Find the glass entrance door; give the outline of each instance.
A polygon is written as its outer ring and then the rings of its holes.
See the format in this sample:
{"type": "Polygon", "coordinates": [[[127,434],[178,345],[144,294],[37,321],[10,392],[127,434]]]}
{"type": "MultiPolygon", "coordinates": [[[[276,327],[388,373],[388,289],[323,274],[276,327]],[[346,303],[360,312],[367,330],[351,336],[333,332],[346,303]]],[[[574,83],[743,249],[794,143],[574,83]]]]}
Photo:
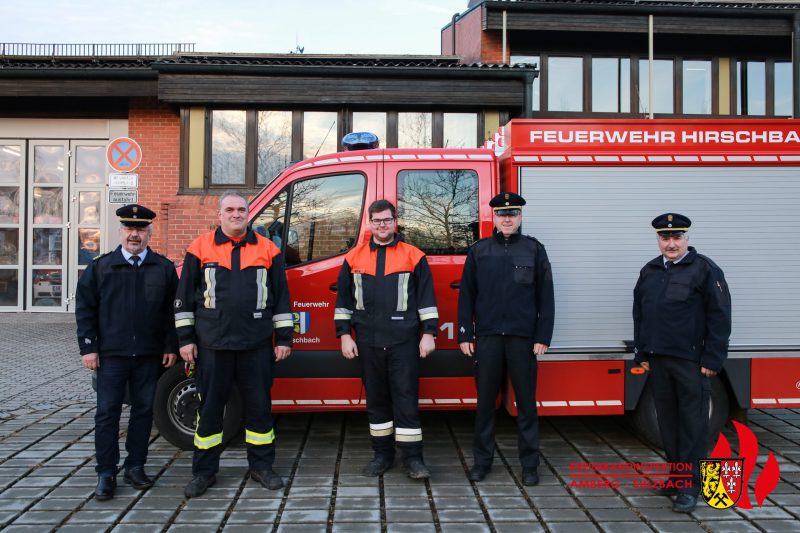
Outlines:
{"type": "Polygon", "coordinates": [[[22,274],[24,251],[20,246],[24,241],[22,234],[24,225],[25,199],[24,177],[25,161],[25,142],[21,140],[1,140],[0,145],[0,310],[9,311],[22,310],[23,278],[22,274]]]}
{"type": "Polygon", "coordinates": [[[68,211],[68,141],[30,141],[28,149],[29,163],[28,167],[27,206],[29,221],[27,253],[28,261],[26,308],[30,310],[51,311],[66,310],[66,300],[63,296],[64,281],[66,276],[68,211]]]}
{"type": "Polygon", "coordinates": [[[104,239],[102,222],[106,216],[104,199],[107,170],[105,157],[106,141],[72,141],[70,145],[71,154],[70,163],[69,250],[68,289],[66,299],[67,311],[74,311],[77,281],[91,262],[104,251],[103,246],[104,239]]]}

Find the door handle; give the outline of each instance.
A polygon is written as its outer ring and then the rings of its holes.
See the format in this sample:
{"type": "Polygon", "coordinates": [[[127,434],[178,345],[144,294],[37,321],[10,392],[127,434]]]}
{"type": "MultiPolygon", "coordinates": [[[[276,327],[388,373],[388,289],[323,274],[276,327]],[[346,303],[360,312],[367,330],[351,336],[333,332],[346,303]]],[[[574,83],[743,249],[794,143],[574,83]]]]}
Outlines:
{"type": "Polygon", "coordinates": [[[450,283],[450,287],[454,289],[459,289],[460,287],[460,279],[459,281],[455,281],[450,283]]]}
{"type": "Polygon", "coordinates": [[[329,290],[330,290],[333,292],[337,292],[338,287],[336,283],[334,283],[329,286],[329,290]]]}

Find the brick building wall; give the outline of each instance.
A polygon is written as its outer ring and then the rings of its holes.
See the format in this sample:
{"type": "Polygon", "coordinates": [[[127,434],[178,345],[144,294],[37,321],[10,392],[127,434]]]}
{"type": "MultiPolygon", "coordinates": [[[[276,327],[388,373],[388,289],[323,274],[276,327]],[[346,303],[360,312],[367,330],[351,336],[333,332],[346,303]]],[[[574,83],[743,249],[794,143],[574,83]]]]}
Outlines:
{"type": "Polygon", "coordinates": [[[155,98],[131,98],[128,120],[128,135],[140,144],[143,154],[142,164],[137,170],[139,177],[139,203],[153,209],[158,215],[155,221],[151,247],[173,260],[182,260],[187,247],[196,236],[216,226],[218,197],[205,195],[179,195],[180,181],[180,118],[178,109],[166,104],[159,103],[155,98]]]}
{"type": "MultiPolygon", "coordinates": [[[[446,55],[458,55],[463,63],[486,63],[501,64],[503,59],[502,34],[498,31],[482,31],[482,9],[478,8],[471,11],[456,21],[456,42],[455,51],[453,51],[452,40],[452,26],[448,27],[441,32],[441,54],[446,55]]],[[[507,55],[509,50],[507,45],[507,55]]]]}

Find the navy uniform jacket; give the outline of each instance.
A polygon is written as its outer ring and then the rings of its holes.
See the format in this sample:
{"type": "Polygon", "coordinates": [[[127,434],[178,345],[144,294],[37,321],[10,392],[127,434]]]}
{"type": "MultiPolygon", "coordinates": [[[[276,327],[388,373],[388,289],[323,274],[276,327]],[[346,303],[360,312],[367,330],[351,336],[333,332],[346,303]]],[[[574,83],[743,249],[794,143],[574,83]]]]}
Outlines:
{"type": "Polygon", "coordinates": [[[78,341],[81,355],[98,352],[102,356],[128,356],[157,355],[179,352],[172,313],[172,304],[178,281],[174,265],[170,260],[148,248],[148,252],[140,265],[135,267],[125,260],[119,245],[114,251],[103,255],[94,260],[80,277],[76,291],[76,316],[78,341]]]}
{"type": "Polygon", "coordinates": [[[433,287],[432,275],[424,253],[417,248],[402,241],[398,235],[389,245],[379,246],[372,239],[355,247],[346,256],[338,278],[336,307],[334,317],[337,337],[350,333],[355,326],[358,342],[375,347],[384,347],[396,345],[418,337],[421,328],[423,333],[437,334],[438,316],[433,287]]]}
{"type": "Polygon", "coordinates": [[[555,309],[552,270],[544,247],[537,239],[517,233],[505,239],[502,233],[495,231],[494,235],[477,241],[468,252],[461,281],[458,306],[459,342],[473,342],[476,337],[495,335],[509,335],[532,338],[535,343],[550,345],[553,333],[555,309]]]}
{"type": "Polygon", "coordinates": [[[710,259],[697,253],[693,247],[689,247],[689,252],[681,261],[666,270],[662,256],[658,256],[643,267],[634,290],[633,316],[634,326],[635,362],[647,361],[650,355],[667,355],[695,361],[701,366],[719,373],[727,356],[728,344],[731,331],[731,298],[722,270],[710,259]]]}
{"type": "Polygon", "coordinates": [[[175,320],[180,345],[197,344],[203,347],[218,350],[249,350],[271,345],[275,331],[275,345],[292,347],[293,322],[288,286],[282,254],[273,242],[250,229],[241,240],[234,243],[218,228],[197,238],[190,246],[186,255],[174,304],[175,320]]]}

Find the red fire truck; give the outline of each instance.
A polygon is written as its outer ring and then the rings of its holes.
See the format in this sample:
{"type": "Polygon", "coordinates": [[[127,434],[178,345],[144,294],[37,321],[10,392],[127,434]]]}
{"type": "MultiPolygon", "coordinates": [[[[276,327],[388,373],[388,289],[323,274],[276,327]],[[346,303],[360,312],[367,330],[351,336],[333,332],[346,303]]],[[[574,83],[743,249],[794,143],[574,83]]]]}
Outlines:
{"type": "MultiPolygon", "coordinates": [[[[333,323],[337,275],[346,251],[370,237],[365,206],[382,197],[396,203],[404,239],[428,253],[441,320],[436,351],[421,364],[420,405],[422,409],[473,409],[476,403],[472,362],[458,351],[456,309],[462,268],[469,245],[493,231],[489,199],[501,190],[516,191],[526,197],[522,230],[544,242],[552,263],[556,293],[556,323],[551,349],[539,359],[537,402],[540,416],[628,414],[636,431],[656,443],[659,439],[647,374],[632,362],[632,290],[642,265],[659,253],[650,220],[659,213],[678,210],[694,220],[689,243],[723,267],[732,293],[734,322],[729,357],[722,374],[714,380],[711,411],[712,429],[717,432],[731,415],[742,415],[750,408],[800,408],[800,120],[511,120],[484,149],[374,149],[321,156],[294,164],[275,178],[251,203],[251,226],[280,246],[285,256],[295,321],[293,356],[277,365],[272,395],[274,412],[364,410],[365,404],[359,362],[342,358],[333,323]]],[[[157,394],[155,419],[161,433],[178,447],[191,448],[197,402],[194,382],[179,367],[162,375],[157,394]]],[[[231,437],[241,425],[241,406],[235,394],[227,408],[225,436],[231,437]]],[[[511,389],[500,400],[513,415],[517,411],[511,389]]]]}

